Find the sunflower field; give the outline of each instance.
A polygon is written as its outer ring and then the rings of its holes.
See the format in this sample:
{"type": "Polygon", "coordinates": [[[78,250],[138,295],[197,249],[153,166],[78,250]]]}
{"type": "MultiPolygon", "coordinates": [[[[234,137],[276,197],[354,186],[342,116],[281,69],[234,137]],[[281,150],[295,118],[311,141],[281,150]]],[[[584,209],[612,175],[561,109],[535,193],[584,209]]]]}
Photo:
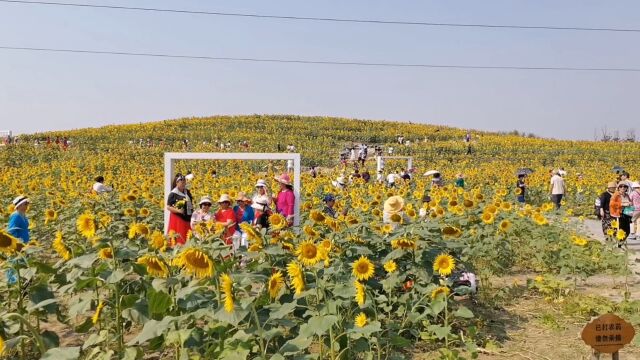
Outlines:
{"type": "MultiPolygon", "coordinates": [[[[483,294],[491,297],[492,280],[504,274],[526,273],[582,279],[595,274],[615,274],[624,271],[625,258],[612,247],[590,240],[576,230],[580,221],[593,213],[593,200],[615,176],[612,165],[623,165],[634,176],[639,170],[632,160],[640,157],[638,144],[559,141],[474,131],[470,152],[463,140],[466,130],[427,125],[315,117],[255,115],[171,120],[153,123],[24,135],[19,144],[0,149],[0,200],[0,272],[0,359],[410,359],[410,349],[417,347],[447,359],[473,357],[487,339],[482,335],[486,321],[474,311],[483,294]],[[222,229],[212,223],[200,225],[184,246],[172,246],[172,238],[164,233],[163,152],[275,152],[291,143],[301,153],[303,166],[320,166],[320,176],[302,175],[300,228],[287,228],[285,220],[273,215],[268,232],[244,225],[250,245],[234,253],[222,240],[222,229]],[[343,190],[334,189],[332,179],[353,172],[339,164],[338,153],[346,146],[359,143],[394,147],[396,156],[412,156],[418,172],[411,181],[391,188],[375,181],[375,162],[369,159],[365,166],[374,176],[368,184],[357,178],[343,190]],[[10,200],[19,195],[29,196],[30,243],[23,245],[4,230],[13,208],[10,200]],[[568,194],[560,211],[554,211],[548,197],[549,170],[562,167],[567,171],[568,194]],[[404,199],[406,217],[392,218],[392,223],[383,223],[383,201],[396,194],[404,199]],[[527,179],[527,205],[516,203],[516,171],[526,166],[534,171],[527,179]],[[67,136],[73,141],[69,149],[33,144],[35,138],[67,136]],[[419,175],[428,169],[439,169],[448,181],[445,187],[430,189],[430,179],[419,175]],[[329,193],[337,195],[337,219],[322,214],[322,197],[329,193]],[[96,175],[102,175],[114,191],[96,196],[90,189],[96,175]],[[464,272],[478,277],[478,294],[456,282],[464,272]],[[457,173],[465,174],[465,188],[452,186],[457,173]],[[395,142],[399,133],[412,142],[406,146],[395,142]]],[[[257,179],[264,179],[275,189],[274,177],[285,171],[285,161],[179,161],[175,169],[196,175],[189,187],[195,198],[253,192],[257,179]]],[[[386,169],[406,166],[389,158],[386,169]]]]}

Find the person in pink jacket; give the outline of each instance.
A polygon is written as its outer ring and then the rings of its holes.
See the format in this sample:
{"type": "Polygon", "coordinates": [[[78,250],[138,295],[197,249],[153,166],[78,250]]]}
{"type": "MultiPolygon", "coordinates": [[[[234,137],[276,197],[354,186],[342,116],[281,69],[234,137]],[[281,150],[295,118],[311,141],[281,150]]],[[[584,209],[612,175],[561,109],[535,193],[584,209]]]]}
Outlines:
{"type": "Polygon", "coordinates": [[[294,213],[295,195],[293,191],[293,187],[290,176],[286,173],[274,179],[280,184],[280,190],[277,195],[275,199],[276,211],[282,215],[287,219],[289,226],[293,226],[294,213]]]}

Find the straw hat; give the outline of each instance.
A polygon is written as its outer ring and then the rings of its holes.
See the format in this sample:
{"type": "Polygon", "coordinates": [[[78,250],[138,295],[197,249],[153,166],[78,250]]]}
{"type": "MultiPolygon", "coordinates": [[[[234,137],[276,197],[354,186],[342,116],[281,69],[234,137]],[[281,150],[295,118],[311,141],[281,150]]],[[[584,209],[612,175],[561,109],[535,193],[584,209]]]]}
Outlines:
{"type": "Polygon", "coordinates": [[[231,203],[231,199],[228,194],[222,194],[219,199],[218,202],[218,203],[227,202],[231,203]]]}
{"type": "Polygon", "coordinates": [[[292,185],[290,176],[286,173],[285,173],[275,178],[273,178],[277,181],[282,184],[287,185],[292,185]]]}
{"type": "Polygon", "coordinates": [[[265,180],[261,179],[260,179],[258,180],[257,181],[255,187],[267,187],[267,184],[265,180]]]}
{"type": "Polygon", "coordinates": [[[391,213],[396,213],[401,212],[404,206],[404,201],[402,197],[398,196],[391,196],[385,201],[383,209],[384,209],[384,212],[391,213]]]}
{"type": "Polygon", "coordinates": [[[244,192],[239,192],[236,198],[236,201],[250,201],[252,200],[248,198],[244,192]]]}
{"type": "Polygon", "coordinates": [[[609,182],[608,181],[607,188],[615,188],[617,187],[617,183],[613,181],[609,182]]]}
{"type": "Polygon", "coordinates": [[[212,204],[213,202],[209,196],[203,196],[199,202],[199,205],[201,205],[205,203],[207,203],[212,204]]]}
{"type": "Polygon", "coordinates": [[[638,188],[640,188],[640,183],[636,182],[633,182],[631,185],[632,190],[633,189],[638,188]]]}

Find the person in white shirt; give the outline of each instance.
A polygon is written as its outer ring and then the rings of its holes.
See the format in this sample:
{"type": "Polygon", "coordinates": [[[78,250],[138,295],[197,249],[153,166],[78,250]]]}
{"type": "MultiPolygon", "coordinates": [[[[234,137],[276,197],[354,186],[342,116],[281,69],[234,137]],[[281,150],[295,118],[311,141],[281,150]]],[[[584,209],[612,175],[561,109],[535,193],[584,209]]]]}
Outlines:
{"type": "Polygon", "coordinates": [[[113,188],[108,186],[104,185],[104,178],[103,176],[99,176],[95,178],[95,182],[92,188],[94,192],[98,193],[99,194],[113,191],[113,188]]]}
{"type": "Polygon", "coordinates": [[[387,185],[390,187],[394,187],[396,179],[398,176],[396,173],[392,172],[387,176],[387,185]]]}
{"type": "Polygon", "coordinates": [[[564,178],[559,175],[559,171],[554,169],[552,172],[552,176],[550,181],[551,191],[551,199],[555,206],[556,210],[560,209],[561,201],[566,191],[566,187],[564,178]]]}

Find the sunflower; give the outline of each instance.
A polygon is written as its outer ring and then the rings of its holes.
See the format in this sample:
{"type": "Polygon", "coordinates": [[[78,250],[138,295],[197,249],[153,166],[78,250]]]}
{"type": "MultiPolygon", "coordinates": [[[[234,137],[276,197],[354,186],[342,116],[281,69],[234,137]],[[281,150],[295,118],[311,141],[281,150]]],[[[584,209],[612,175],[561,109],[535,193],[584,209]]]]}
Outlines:
{"type": "Polygon", "coordinates": [[[354,322],[357,327],[361,328],[365,326],[367,324],[368,320],[366,315],[364,312],[360,312],[359,315],[357,315],[354,322]]]}
{"type": "Polygon", "coordinates": [[[107,247],[100,249],[98,252],[98,256],[99,258],[105,260],[114,258],[113,257],[113,252],[111,247],[107,247]]]}
{"type": "Polygon", "coordinates": [[[416,244],[415,240],[410,239],[406,238],[399,238],[391,241],[391,245],[393,249],[401,249],[405,250],[412,249],[416,249],[416,244]]]}
{"type": "Polygon", "coordinates": [[[251,243],[259,246],[262,245],[263,241],[262,234],[255,228],[248,223],[244,222],[239,225],[242,232],[246,234],[247,234],[247,238],[251,243]]]}
{"type": "Polygon", "coordinates": [[[147,254],[139,258],[136,262],[138,264],[144,265],[148,274],[155,277],[165,278],[169,276],[169,271],[167,266],[159,257],[152,255],[147,254]]]}
{"type": "Polygon", "coordinates": [[[354,283],[355,291],[356,289],[355,299],[359,306],[365,305],[364,304],[366,300],[365,286],[362,284],[357,280],[355,280],[354,283]]]}
{"type": "Polygon", "coordinates": [[[304,289],[305,285],[304,278],[304,274],[302,268],[298,264],[294,262],[290,262],[287,266],[287,272],[290,279],[291,285],[294,288],[296,296],[297,295],[301,294],[304,289]]]}
{"type": "Polygon", "coordinates": [[[274,213],[268,217],[269,224],[270,224],[272,229],[276,231],[285,228],[287,224],[287,222],[284,216],[278,213],[274,213]]]}
{"type": "Polygon", "coordinates": [[[134,222],[135,223],[131,223],[129,227],[128,238],[131,239],[135,238],[137,233],[137,228],[138,224],[134,222]]]}
{"type": "Polygon", "coordinates": [[[390,260],[386,262],[385,262],[383,266],[386,272],[391,273],[397,270],[397,265],[395,261],[394,260],[390,260]]]}
{"type": "Polygon", "coordinates": [[[315,238],[315,237],[319,236],[319,233],[312,228],[311,226],[307,225],[306,224],[303,228],[304,233],[311,238],[315,238]]]}
{"type": "Polygon", "coordinates": [[[402,216],[400,215],[401,214],[395,213],[390,216],[390,220],[395,223],[400,223],[402,220],[402,216]]]}
{"type": "Polygon", "coordinates": [[[377,208],[374,208],[372,211],[372,215],[374,215],[376,217],[380,217],[382,214],[381,210],[377,208]]]}
{"type": "Polygon", "coordinates": [[[55,210],[51,209],[46,209],[45,212],[45,224],[47,224],[51,221],[57,220],[58,214],[55,210]]]}
{"type": "Polygon", "coordinates": [[[345,218],[345,222],[350,225],[355,225],[359,223],[359,220],[355,217],[351,215],[349,215],[345,218]]]}
{"type": "Polygon", "coordinates": [[[272,275],[271,276],[268,282],[268,288],[269,294],[272,299],[277,299],[278,296],[282,289],[284,285],[283,275],[281,271],[278,271],[272,275]]]}
{"type": "Polygon", "coordinates": [[[588,242],[587,240],[581,237],[574,236],[573,239],[573,243],[579,246],[586,246],[588,242]]]}
{"type": "Polygon", "coordinates": [[[548,224],[548,222],[546,218],[543,215],[539,214],[535,214],[533,218],[535,222],[539,225],[544,225],[548,224]]]}
{"type": "Polygon", "coordinates": [[[124,211],[125,216],[134,217],[136,216],[136,212],[135,209],[131,208],[126,208],[124,211]]]}
{"type": "Polygon", "coordinates": [[[502,220],[499,225],[499,229],[504,232],[508,231],[509,230],[511,226],[511,222],[507,219],[503,220],[502,220]]]}
{"type": "Polygon", "coordinates": [[[101,300],[100,300],[93,316],[92,317],[92,322],[94,325],[98,323],[102,310],[103,309],[105,305],[103,301],[101,300]]]}
{"type": "Polygon", "coordinates": [[[150,210],[144,207],[139,210],[139,215],[142,217],[146,217],[150,215],[150,210]]]}
{"type": "Polygon", "coordinates": [[[394,228],[391,224],[385,224],[381,227],[380,231],[384,234],[388,234],[392,232],[394,228]]]}
{"type": "Polygon", "coordinates": [[[316,245],[310,240],[306,240],[300,244],[296,250],[296,255],[298,256],[298,260],[302,262],[306,266],[312,266],[318,263],[322,259],[321,252],[316,245]]]}
{"type": "Polygon", "coordinates": [[[619,228],[616,232],[616,236],[615,234],[617,240],[621,241],[625,240],[626,236],[626,234],[624,230],[620,229],[619,228]]]}
{"type": "Polygon", "coordinates": [[[492,224],[494,221],[494,217],[492,213],[488,212],[485,211],[482,215],[481,217],[482,221],[486,224],[492,224]]]}
{"type": "Polygon", "coordinates": [[[456,227],[446,225],[442,230],[443,235],[448,236],[458,237],[461,236],[462,232],[462,230],[456,227]]]}
{"type": "Polygon", "coordinates": [[[438,287],[432,291],[431,296],[432,299],[436,299],[438,296],[443,295],[446,297],[450,294],[450,290],[448,287],[444,286],[440,286],[438,287]]]}
{"type": "Polygon", "coordinates": [[[213,262],[208,254],[197,248],[187,248],[182,251],[173,261],[174,266],[182,267],[189,273],[198,278],[211,277],[214,271],[213,266],[213,262]]]}
{"type": "Polygon", "coordinates": [[[471,200],[469,199],[465,199],[463,202],[463,206],[466,208],[470,208],[474,207],[475,203],[471,200]]]}
{"type": "Polygon", "coordinates": [[[72,255],[68,247],[64,244],[62,236],[63,236],[62,232],[58,231],[54,240],[52,244],[53,249],[58,253],[58,255],[66,261],[70,260],[72,257],[72,255]]]}
{"type": "Polygon", "coordinates": [[[357,260],[352,263],[352,274],[359,280],[363,280],[365,281],[373,277],[375,268],[373,264],[367,257],[363,255],[357,260]]]}
{"type": "Polygon", "coordinates": [[[325,220],[325,216],[320,211],[316,210],[311,210],[309,217],[316,223],[323,223],[325,220]]]}
{"type": "Polygon", "coordinates": [[[500,207],[502,210],[509,211],[513,208],[512,207],[511,203],[507,202],[503,202],[500,207]]]}
{"type": "Polygon", "coordinates": [[[155,230],[151,235],[149,245],[154,249],[162,251],[165,251],[166,249],[167,242],[162,232],[157,230],[155,230]]]}
{"type": "Polygon", "coordinates": [[[88,239],[92,238],[95,234],[96,229],[95,216],[89,213],[85,213],[78,218],[76,223],[77,225],[77,229],[84,237],[88,239]]]}
{"type": "Polygon", "coordinates": [[[225,273],[220,276],[220,284],[224,299],[224,308],[228,313],[232,313],[234,309],[233,296],[233,279],[227,274],[225,273]]]}
{"type": "Polygon", "coordinates": [[[5,351],[6,346],[5,345],[4,341],[1,336],[0,339],[0,356],[2,356],[5,351]]]}
{"type": "Polygon", "coordinates": [[[99,218],[99,222],[102,227],[105,228],[113,221],[112,217],[106,213],[103,212],[98,214],[99,218]]]}
{"type": "Polygon", "coordinates": [[[294,245],[292,243],[286,242],[282,242],[281,245],[283,249],[289,251],[289,252],[293,252],[294,250],[294,245]]]}
{"type": "Polygon", "coordinates": [[[618,229],[619,228],[619,224],[618,220],[615,219],[611,221],[611,227],[615,229],[618,229]]]}
{"type": "Polygon", "coordinates": [[[17,248],[18,239],[13,236],[3,229],[0,229],[0,252],[7,254],[11,254],[15,252],[17,248]]]}
{"type": "Polygon", "coordinates": [[[125,200],[129,201],[133,201],[137,200],[137,196],[133,194],[130,193],[130,194],[125,195],[125,200]]]}
{"type": "Polygon", "coordinates": [[[455,261],[453,257],[448,254],[443,253],[437,256],[434,262],[433,266],[433,270],[438,272],[441,276],[445,276],[450,275],[452,271],[455,267],[455,261]]]}

